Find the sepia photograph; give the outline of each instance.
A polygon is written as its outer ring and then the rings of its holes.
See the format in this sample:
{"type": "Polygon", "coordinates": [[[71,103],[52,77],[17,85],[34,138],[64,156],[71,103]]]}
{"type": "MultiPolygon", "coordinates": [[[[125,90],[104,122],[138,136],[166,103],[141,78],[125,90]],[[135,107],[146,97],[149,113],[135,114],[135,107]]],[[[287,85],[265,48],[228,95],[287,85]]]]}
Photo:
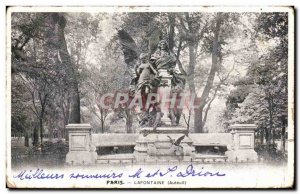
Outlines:
{"type": "Polygon", "coordinates": [[[111,189],[224,189],[247,188],[260,189],[291,188],[295,187],[294,86],[295,82],[294,35],[294,7],[204,7],[164,6],[48,7],[31,7],[14,6],[7,7],[6,16],[6,176],[7,188],[50,189],[58,188],[111,189]]]}

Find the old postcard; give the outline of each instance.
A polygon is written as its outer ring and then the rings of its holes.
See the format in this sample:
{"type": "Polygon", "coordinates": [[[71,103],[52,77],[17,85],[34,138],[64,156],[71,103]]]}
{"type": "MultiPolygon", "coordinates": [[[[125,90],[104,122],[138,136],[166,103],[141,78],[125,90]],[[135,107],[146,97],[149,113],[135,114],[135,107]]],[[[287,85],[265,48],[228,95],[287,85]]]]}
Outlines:
{"type": "Polygon", "coordinates": [[[7,91],[7,128],[6,183],[8,188],[110,188],[114,189],[129,188],[158,188],[162,189],[175,188],[185,189],[196,188],[294,188],[294,154],[294,7],[134,7],[67,7],[7,7],[7,65],[7,91]]]}

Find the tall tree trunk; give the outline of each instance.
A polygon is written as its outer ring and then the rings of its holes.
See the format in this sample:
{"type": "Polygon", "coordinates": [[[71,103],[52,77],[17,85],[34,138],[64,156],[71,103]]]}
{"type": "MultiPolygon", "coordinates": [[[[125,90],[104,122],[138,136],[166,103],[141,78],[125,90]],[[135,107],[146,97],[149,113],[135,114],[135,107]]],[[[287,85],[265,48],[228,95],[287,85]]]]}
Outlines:
{"type": "Polygon", "coordinates": [[[40,141],[42,147],[43,139],[43,118],[39,118],[39,122],[40,134],[40,141]]]}
{"type": "Polygon", "coordinates": [[[275,144],[275,137],[276,139],[275,128],[273,126],[273,124],[274,120],[273,122],[274,117],[273,119],[274,109],[273,98],[271,95],[271,113],[270,122],[271,126],[272,138],[272,143],[275,144]]]}
{"type": "MultiPolygon", "coordinates": [[[[187,74],[187,81],[191,93],[196,95],[196,90],[195,86],[194,79],[196,60],[196,54],[195,50],[196,50],[195,46],[196,46],[194,42],[190,42],[189,45],[189,64],[187,74]]],[[[202,127],[202,113],[203,109],[194,109],[194,132],[198,133],[202,133],[203,132],[202,127]]]]}
{"type": "Polygon", "coordinates": [[[195,93],[195,89],[194,76],[195,72],[196,58],[196,54],[195,52],[196,48],[195,48],[196,46],[194,42],[190,42],[189,45],[189,63],[187,75],[187,82],[192,93],[195,93]]]}
{"type": "Polygon", "coordinates": [[[203,126],[204,128],[203,122],[203,118],[202,114],[205,106],[206,105],[206,101],[212,88],[214,80],[215,74],[218,68],[218,58],[219,54],[218,51],[219,39],[219,35],[221,23],[221,18],[222,20],[220,13],[218,13],[216,20],[216,24],[213,32],[214,34],[213,42],[212,59],[212,64],[205,88],[204,89],[200,98],[201,99],[200,103],[199,108],[195,110],[194,128],[196,133],[203,133],[203,126]]]}
{"type": "Polygon", "coordinates": [[[260,134],[260,143],[263,144],[264,144],[264,130],[262,129],[259,134],[260,134]]]}
{"type": "MultiPolygon", "coordinates": [[[[168,15],[170,24],[169,29],[169,48],[171,52],[174,52],[175,40],[174,41],[175,31],[175,20],[176,16],[172,13],[168,13],[170,14],[168,15]]],[[[185,80],[187,80],[186,77],[187,74],[186,73],[181,62],[180,61],[180,55],[182,48],[182,41],[180,38],[178,45],[176,56],[176,60],[180,71],[184,76],[185,80]]],[[[183,109],[177,109],[176,113],[175,111],[176,125],[179,125],[181,116],[182,114],[183,109]]],[[[187,83],[184,83],[183,88],[184,89],[186,84],[187,83]]],[[[188,127],[189,129],[189,126],[188,127]]]]}
{"type": "Polygon", "coordinates": [[[101,133],[104,133],[104,126],[105,122],[104,124],[105,121],[104,116],[104,112],[102,107],[100,107],[100,111],[101,117],[100,121],[101,123],[101,133]]]}
{"type": "Polygon", "coordinates": [[[274,138],[273,123],[273,108],[270,95],[269,96],[267,100],[268,102],[269,119],[269,130],[270,132],[268,136],[268,139],[266,139],[268,145],[269,144],[271,143],[271,139],[274,145],[274,138]]]}
{"type": "Polygon", "coordinates": [[[194,110],[194,132],[197,133],[203,133],[202,121],[203,117],[203,110],[198,108],[194,110]]]}
{"type": "Polygon", "coordinates": [[[29,147],[29,132],[27,129],[25,132],[25,140],[24,145],[25,147],[29,147]]]}
{"type": "Polygon", "coordinates": [[[281,139],[282,145],[281,148],[282,146],[282,151],[285,152],[285,138],[286,128],[284,124],[282,127],[281,134],[281,139]]]}
{"type": "Polygon", "coordinates": [[[174,46],[174,42],[175,26],[175,18],[174,13],[170,13],[168,14],[169,22],[169,48],[172,53],[173,51],[174,46]]]}
{"type": "Polygon", "coordinates": [[[33,146],[37,146],[39,142],[39,129],[35,124],[33,134],[33,146]]]}
{"type": "Polygon", "coordinates": [[[72,93],[71,106],[71,110],[70,114],[69,123],[80,123],[80,117],[81,119],[80,110],[80,97],[79,92],[77,79],[72,85],[72,90],[71,95],[72,93]]]}
{"type": "Polygon", "coordinates": [[[57,13],[53,13],[52,16],[55,23],[58,24],[58,28],[57,33],[59,43],[58,46],[59,51],[59,55],[63,64],[66,68],[68,73],[70,84],[70,90],[71,102],[70,106],[71,110],[69,119],[69,123],[80,123],[80,101],[79,86],[77,72],[77,67],[75,67],[75,65],[72,61],[68,51],[66,42],[65,38],[64,29],[66,25],[67,22],[65,18],[62,14],[57,13]]]}
{"type": "Polygon", "coordinates": [[[129,133],[133,133],[132,129],[133,121],[133,117],[131,111],[132,110],[126,109],[125,108],[126,120],[126,132],[129,133]]]}
{"type": "Polygon", "coordinates": [[[204,115],[202,119],[202,128],[204,128],[204,126],[207,120],[208,114],[209,111],[212,103],[216,97],[217,95],[217,93],[221,86],[221,84],[217,86],[214,92],[213,96],[209,102],[207,104],[205,112],[204,110],[204,115]]]}
{"type": "MultiPolygon", "coordinates": [[[[190,91],[192,94],[196,95],[196,90],[195,86],[194,79],[196,60],[196,55],[197,45],[195,39],[195,37],[190,37],[188,40],[189,59],[189,64],[187,72],[187,76],[186,76],[190,91]]],[[[198,126],[199,122],[203,121],[202,120],[202,114],[200,117],[199,112],[196,111],[198,110],[194,110],[195,115],[194,124],[194,131],[197,132],[199,131],[198,126]]],[[[194,33],[192,25],[188,13],[185,13],[186,21],[187,19],[188,28],[191,33],[194,33]]]]}
{"type": "Polygon", "coordinates": [[[61,98],[61,102],[60,104],[62,109],[63,117],[64,124],[63,127],[62,138],[65,138],[66,142],[67,141],[69,140],[68,133],[67,129],[66,128],[67,123],[68,125],[69,119],[69,110],[70,112],[69,108],[70,102],[68,97],[67,100],[67,104],[65,108],[64,102],[64,98],[62,96],[61,98]]]}
{"type": "Polygon", "coordinates": [[[45,109],[47,104],[48,98],[48,94],[45,94],[43,99],[42,97],[42,95],[40,92],[39,94],[39,98],[41,105],[41,109],[39,117],[39,121],[40,133],[41,146],[42,146],[43,140],[43,134],[44,136],[43,132],[44,128],[43,130],[43,122],[45,113],[45,109]]]}
{"type": "Polygon", "coordinates": [[[266,144],[270,144],[270,136],[269,129],[267,128],[265,128],[265,134],[266,144]]]}

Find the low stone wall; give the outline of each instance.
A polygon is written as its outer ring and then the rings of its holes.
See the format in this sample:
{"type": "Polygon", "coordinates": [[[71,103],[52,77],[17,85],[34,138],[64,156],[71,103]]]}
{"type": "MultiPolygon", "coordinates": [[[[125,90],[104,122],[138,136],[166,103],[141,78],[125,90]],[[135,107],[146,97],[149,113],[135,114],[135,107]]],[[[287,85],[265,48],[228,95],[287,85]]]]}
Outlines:
{"type": "Polygon", "coordinates": [[[108,134],[92,134],[92,142],[94,146],[99,147],[106,147],[123,146],[134,146],[139,135],[140,134],[125,134],[115,133],[112,133],[108,134]]]}
{"type": "MultiPolygon", "coordinates": [[[[81,164],[79,165],[93,164],[97,163],[97,155],[96,148],[135,146],[141,134],[91,134],[91,128],[89,124],[71,124],[66,127],[69,129],[69,147],[70,149],[66,159],[66,164],[81,164]]],[[[219,160],[233,162],[257,162],[257,154],[254,150],[254,131],[257,127],[255,125],[238,124],[230,126],[230,133],[211,133],[193,134],[191,133],[188,135],[194,147],[198,146],[220,146],[228,148],[223,158],[218,158],[213,160],[219,160]]],[[[201,161],[205,161],[205,158],[198,154],[198,157],[193,159],[201,161]]]]}
{"type": "MultiPolygon", "coordinates": [[[[112,133],[110,134],[92,134],[92,142],[94,146],[99,147],[103,147],[122,146],[133,146],[136,144],[136,140],[138,139],[139,134],[126,134],[112,133]]],[[[232,135],[229,133],[204,133],[200,134],[190,133],[189,136],[193,141],[194,146],[226,146],[231,144],[232,142],[232,135]]]]}
{"type": "Polygon", "coordinates": [[[232,142],[232,135],[229,133],[196,133],[193,133],[189,134],[189,136],[193,141],[193,145],[196,146],[226,146],[231,144],[232,142]]]}

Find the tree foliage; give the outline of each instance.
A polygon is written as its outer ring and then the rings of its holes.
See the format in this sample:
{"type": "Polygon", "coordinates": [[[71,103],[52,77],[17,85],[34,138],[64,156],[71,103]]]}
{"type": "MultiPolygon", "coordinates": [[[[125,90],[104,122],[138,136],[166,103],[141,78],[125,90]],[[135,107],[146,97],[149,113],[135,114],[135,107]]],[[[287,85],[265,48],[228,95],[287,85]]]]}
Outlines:
{"type": "Polygon", "coordinates": [[[229,123],[239,122],[244,123],[257,123],[261,140],[265,139],[268,144],[281,136],[281,130],[287,125],[288,85],[288,44],[287,46],[288,34],[288,22],[286,13],[262,13],[257,19],[257,33],[255,36],[266,44],[270,45],[268,50],[259,52],[259,48],[257,45],[258,60],[254,62],[249,66],[246,77],[238,81],[236,89],[232,91],[227,101],[227,111],[225,115],[229,121],[229,123]]]}
{"type": "Polygon", "coordinates": [[[257,123],[259,127],[259,133],[269,142],[277,135],[277,131],[287,125],[287,119],[288,23],[287,13],[226,13],[192,12],[188,13],[172,12],[125,12],[123,13],[13,13],[12,18],[11,50],[12,62],[12,131],[19,132],[34,131],[36,145],[38,132],[42,138],[44,133],[50,133],[57,128],[63,138],[65,133],[65,127],[68,123],[81,122],[91,122],[95,132],[109,132],[109,126],[118,119],[125,119],[124,127],[121,131],[133,132],[136,115],[134,111],[121,109],[102,109],[99,103],[99,98],[109,92],[125,91],[129,88],[130,72],[125,62],[120,42],[117,37],[118,33],[122,30],[135,42],[138,53],[148,52],[152,53],[156,49],[157,43],[160,39],[168,40],[170,50],[175,54],[177,62],[176,70],[182,73],[187,80],[185,88],[197,94],[198,110],[183,110],[185,121],[191,132],[204,132],[209,130],[207,123],[223,123],[226,128],[229,124],[238,122],[245,123],[257,123]],[[213,115],[212,110],[222,101],[226,101],[226,109],[222,118],[213,115]]]}

